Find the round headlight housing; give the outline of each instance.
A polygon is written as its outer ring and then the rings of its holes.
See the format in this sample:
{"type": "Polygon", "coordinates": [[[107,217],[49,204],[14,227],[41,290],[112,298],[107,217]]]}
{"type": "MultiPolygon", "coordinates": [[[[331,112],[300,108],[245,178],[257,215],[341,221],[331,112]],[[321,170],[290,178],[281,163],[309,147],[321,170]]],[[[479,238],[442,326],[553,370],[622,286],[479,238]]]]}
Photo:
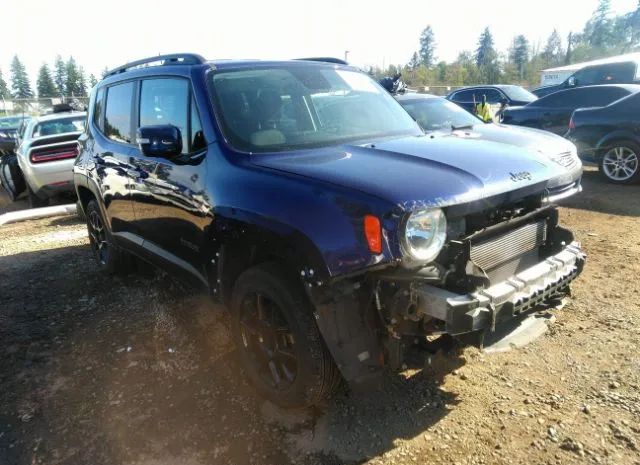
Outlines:
{"type": "Polygon", "coordinates": [[[403,243],[405,251],[413,261],[417,261],[426,263],[435,259],[444,245],[446,238],[447,225],[445,216],[441,209],[431,209],[427,210],[420,210],[412,212],[405,223],[403,243]]]}

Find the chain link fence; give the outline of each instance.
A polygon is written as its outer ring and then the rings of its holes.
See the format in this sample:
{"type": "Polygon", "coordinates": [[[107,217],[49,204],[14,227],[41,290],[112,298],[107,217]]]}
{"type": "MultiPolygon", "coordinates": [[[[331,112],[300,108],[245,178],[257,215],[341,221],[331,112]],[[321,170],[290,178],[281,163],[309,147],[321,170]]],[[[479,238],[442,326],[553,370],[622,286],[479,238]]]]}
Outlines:
{"type": "Polygon", "coordinates": [[[88,97],[73,97],[39,98],[15,99],[0,99],[0,117],[7,116],[14,116],[23,115],[36,116],[53,112],[54,105],[67,104],[77,110],[85,110],[89,101],[88,97]]]}

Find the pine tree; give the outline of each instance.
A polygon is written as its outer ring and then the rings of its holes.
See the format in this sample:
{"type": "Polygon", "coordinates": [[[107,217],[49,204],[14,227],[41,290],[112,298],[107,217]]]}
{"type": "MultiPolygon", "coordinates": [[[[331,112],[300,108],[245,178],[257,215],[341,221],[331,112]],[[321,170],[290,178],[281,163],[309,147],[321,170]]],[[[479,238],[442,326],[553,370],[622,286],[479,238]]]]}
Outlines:
{"type": "Polygon", "coordinates": [[[514,38],[512,46],[509,57],[512,63],[516,66],[520,80],[524,78],[525,67],[529,60],[529,43],[524,35],[519,35],[514,38]]]}
{"type": "Polygon", "coordinates": [[[562,45],[562,40],[557,30],[555,28],[547,40],[545,47],[542,54],[547,63],[551,65],[557,65],[561,62],[564,57],[564,51],[562,45]]]}
{"type": "Polygon", "coordinates": [[[611,11],[610,0],[600,0],[597,8],[590,19],[585,26],[584,31],[584,37],[586,41],[590,46],[598,48],[604,48],[610,44],[613,32],[613,23],[610,17],[611,15],[611,11]]]}
{"type": "Polygon", "coordinates": [[[37,81],[37,90],[39,98],[48,98],[55,97],[57,93],[56,87],[50,72],[48,65],[44,63],[39,70],[37,81]]]}
{"type": "Polygon", "coordinates": [[[103,80],[107,75],[109,73],[109,69],[106,67],[102,70],[101,76],[103,80]]]}
{"type": "Polygon", "coordinates": [[[430,68],[434,65],[436,57],[435,54],[436,44],[434,34],[432,29],[429,24],[423,31],[420,37],[420,52],[419,52],[421,63],[430,68]]]}
{"type": "Polygon", "coordinates": [[[84,70],[81,65],[78,69],[76,83],[76,88],[77,92],[76,96],[85,97],[87,96],[87,89],[86,76],[84,70]]]}
{"type": "Polygon", "coordinates": [[[11,70],[11,81],[12,93],[14,98],[33,98],[33,93],[25,67],[15,54],[11,64],[10,72],[11,70]]]}
{"type": "Polygon", "coordinates": [[[408,65],[411,69],[416,69],[420,64],[420,58],[417,52],[414,52],[410,61],[408,65]]]}
{"type": "Polygon", "coordinates": [[[65,70],[66,77],[65,84],[66,96],[79,96],[79,74],[75,59],[71,56],[67,62],[66,61],[65,70]]]}
{"type": "Polygon", "coordinates": [[[59,54],[55,59],[54,68],[54,81],[58,95],[62,96],[66,95],[66,90],[65,86],[66,80],[66,67],[62,58],[59,54]]]}
{"type": "Polygon", "coordinates": [[[475,61],[482,77],[487,83],[493,83],[498,81],[500,72],[498,61],[498,55],[494,47],[494,43],[492,35],[488,27],[486,27],[478,41],[478,47],[475,54],[475,61]]]}
{"type": "Polygon", "coordinates": [[[0,99],[7,99],[11,98],[11,94],[10,93],[6,82],[3,77],[2,72],[0,69],[0,99]]]}
{"type": "Polygon", "coordinates": [[[91,88],[95,87],[97,85],[98,81],[95,76],[94,74],[90,74],[89,77],[89,84],[91,88]]]}

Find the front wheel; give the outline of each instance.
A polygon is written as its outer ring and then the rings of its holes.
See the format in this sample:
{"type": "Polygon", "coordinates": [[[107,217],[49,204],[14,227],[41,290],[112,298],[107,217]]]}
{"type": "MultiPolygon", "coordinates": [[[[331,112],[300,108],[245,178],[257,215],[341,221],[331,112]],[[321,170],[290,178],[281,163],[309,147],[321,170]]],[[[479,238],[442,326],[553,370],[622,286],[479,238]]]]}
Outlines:
{"type": "Polygon", "coordinates": [[[232,298],[232,332],[242,363],[251,380],[260,393],[275,404],[285,408],[303,408],[311,406],[331,396],[337,388],[341,380],[340,374],[330,354],[325,346],[314,318],[312,306],[304,292],[301,283],[274,263],[265,263],[245,271],[238,279],[234,287],[232,298]]]}
{"type": "Polygon", "coordinates": [[[632,141],[617,143],[606,151],[600,160],[599,167],[601,175],[608,181],[617,184],[628,184],[636,182],[640,179],[640,146],[632,141]]]}

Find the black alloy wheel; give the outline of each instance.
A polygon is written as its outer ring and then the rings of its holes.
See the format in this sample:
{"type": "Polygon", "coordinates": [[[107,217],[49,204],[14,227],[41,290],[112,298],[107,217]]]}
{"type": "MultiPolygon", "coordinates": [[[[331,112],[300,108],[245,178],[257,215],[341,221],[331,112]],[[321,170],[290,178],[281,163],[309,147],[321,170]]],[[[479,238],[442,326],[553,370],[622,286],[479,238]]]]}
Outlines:
{"type": "Polygon", "coordinates": [[[240,328],[243,346],[263,382],[278,390],[285,390],[291,386],[296,378],[298,370],[298,360],[295,353],[295,339],[281,310],[276,303],[263,294],[257,292],[245,296],[242,302],[240,318],[240,328]]]}

